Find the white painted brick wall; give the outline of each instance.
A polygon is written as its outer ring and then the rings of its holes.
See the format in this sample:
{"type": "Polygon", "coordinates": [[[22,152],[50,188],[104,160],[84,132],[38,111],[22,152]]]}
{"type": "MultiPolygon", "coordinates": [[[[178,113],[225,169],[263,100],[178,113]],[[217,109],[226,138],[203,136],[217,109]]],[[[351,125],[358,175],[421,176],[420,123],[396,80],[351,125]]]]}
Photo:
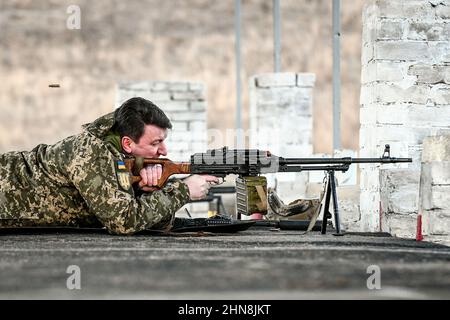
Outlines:
{"type": "Polygon", "coordinates": [[[296,86],[296,73],[286,72],[287,73],[267,74],[261,74],[255,78],[255,83],[257,87],[262,88],[285,87],[292,87],[296,86]]]}
{"type": "Polygon", "coordinates": [[[408,223],[412,218],[416,219],[416,214],[418,210],[417,203],[417,198],[419,191],[419,182],[420,172],[416,170],[406,169],[381,169],[379,178],[381,194],[380,195],[382,215],[381,231],[389,232],[395,236],[413,238],[417,230],[414,228],[403,228],[401,225],[403,217],[408,223]]]}
{"type": "MultiPolygon", "coordinates": [[[[392,156],[413,158],[413,163],[406,168],[402,165],[379,166],[375,165],[362,165],[360,185],[361,229],[365,231],[388,231],[397,236],[411,237],[415,235],[420,170],[422,143],[427,136],[450,133],[450,72],[449,68],[450,56],[450,1],[400,0],[369,0],[363,13],[362,73],[361,104],[360,157],[379,157],[385,144],[390,143],[392,156]]],[[[433,200],[436,204],[445,201],[445,189],[436,189],[433,200]]]]}
{"type": "MultiPolygon", "coordinates": [[[[312,92],[315,81],[315,75],[310,73],[272,73],[256,75],[250,78],[250,133],[250,147],[269,150],[276,155],[286,157],[302,157],[311,156],[313,152],[312,137],[313,124],[312,119],[312,92]]],[[[308,172],[300,173],[267,175],[269,187],[273,187],[276,183],[278,192],[283,201],[288,202],[300,198],[306,194],[306,188],[309,178],[308,172]]]]}
{"type": "Polygon", "coordinates": [[[421,171],[420,192],[421,196],[419,200],[420,209],[423,219],[422,230],[425,240],[436,240],[435,237],[438,236],[440,242],[450,245],[450,135],[444,136],[435,136],[424,139],[423,145],[422,166],[421,171]]]}

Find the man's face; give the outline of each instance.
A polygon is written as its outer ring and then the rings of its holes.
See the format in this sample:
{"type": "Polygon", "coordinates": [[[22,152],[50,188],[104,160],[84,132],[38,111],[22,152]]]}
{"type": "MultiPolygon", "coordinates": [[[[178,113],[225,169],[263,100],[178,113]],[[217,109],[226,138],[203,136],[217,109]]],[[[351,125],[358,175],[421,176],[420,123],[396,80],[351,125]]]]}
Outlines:
{"type": "Polygon", "coordinates": [[[124,151],[135,156],[150,158],[157,158],[160,156],[167,156],[167,149],[164,141],[167,136],[167,129],[163,129],[157,126],[153,125],[145,125],[143,134],[137,143],[130,138],[125,136],[121,138],[122,146],[124,151]]]}

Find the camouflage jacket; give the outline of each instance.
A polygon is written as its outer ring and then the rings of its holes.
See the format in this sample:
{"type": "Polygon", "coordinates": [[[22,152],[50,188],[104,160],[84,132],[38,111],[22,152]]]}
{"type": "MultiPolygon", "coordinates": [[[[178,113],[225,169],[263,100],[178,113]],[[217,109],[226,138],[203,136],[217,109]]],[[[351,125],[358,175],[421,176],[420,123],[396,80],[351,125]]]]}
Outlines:
{"type": "Polygon", "coordinates": [[[149,193],[137,194],[129,184],[123,183],[124,173],[121,164],[125,156],[111,144],[104,141],[114,122],[113,113],[110,113],[85,126],[80,134],[69,137],[53,145],[40,144],[30,152],[10,152],[0,155],[0,227],[50,226],[89,227],[105,226],[111,234],[131,234],[145,229],[165,226],[170,222],[176,211],[189,201],[189,191],[187,185],[179,179],[167,184],[163,189],[149,193]]]}

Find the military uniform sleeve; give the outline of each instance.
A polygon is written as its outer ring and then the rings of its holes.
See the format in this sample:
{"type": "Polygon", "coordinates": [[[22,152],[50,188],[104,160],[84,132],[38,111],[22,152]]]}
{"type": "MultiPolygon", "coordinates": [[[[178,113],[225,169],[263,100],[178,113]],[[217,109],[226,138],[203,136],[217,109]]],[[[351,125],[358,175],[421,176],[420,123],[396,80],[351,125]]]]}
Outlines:
{"type": "Polygon", "coordinates": [[[120,159],[114,159],[111,154],[93,152],[90,154],[77,157],[71,165],[71,180],[87,204],[90,210],[109,231],[114,234],[132,234],[142,230],[150,228],[161,222],[170,220],[178,209],[189,201],[189,188],[181,179],[166,185],[163,189],[149,193],[143,193],[135,196],[132,186],[126,183],[129,173],[120,170],[120,159]]]}

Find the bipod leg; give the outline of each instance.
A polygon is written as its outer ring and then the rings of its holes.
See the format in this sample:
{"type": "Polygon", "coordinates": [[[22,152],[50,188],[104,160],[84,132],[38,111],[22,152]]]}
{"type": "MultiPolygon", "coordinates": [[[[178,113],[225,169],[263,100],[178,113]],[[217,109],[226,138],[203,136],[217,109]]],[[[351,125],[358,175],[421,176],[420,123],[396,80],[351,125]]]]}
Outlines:
{"type": "Polygon", "coordinates": [[[221,214],[221,196],[216,196],[216,211],[218,216],[222,215],[221,214]]]}
{"type": "Polygon", "coordinates": [[[330,212],[329,211],[330,199],[331,193],[330,174],[330,170],[327,174],[326,184],[325,199],[325,204],[323,213],[323,217],[321,230],[321,234],[326,234],[326,230],[328,222],[328,220],[332,217],[330,212]]]}
{"type": "Polygon", "coordinates": [[[336,233],[332,234],[336,236],[341,236],[345,234],[341,232],[340,221],[338,203],[337,192],[336,187],[336,183],[335,179],[334,172],[333,170],[330,170],[329,175],[330,183],[333,199],[334,216],[335,220],[336,233]]]}

